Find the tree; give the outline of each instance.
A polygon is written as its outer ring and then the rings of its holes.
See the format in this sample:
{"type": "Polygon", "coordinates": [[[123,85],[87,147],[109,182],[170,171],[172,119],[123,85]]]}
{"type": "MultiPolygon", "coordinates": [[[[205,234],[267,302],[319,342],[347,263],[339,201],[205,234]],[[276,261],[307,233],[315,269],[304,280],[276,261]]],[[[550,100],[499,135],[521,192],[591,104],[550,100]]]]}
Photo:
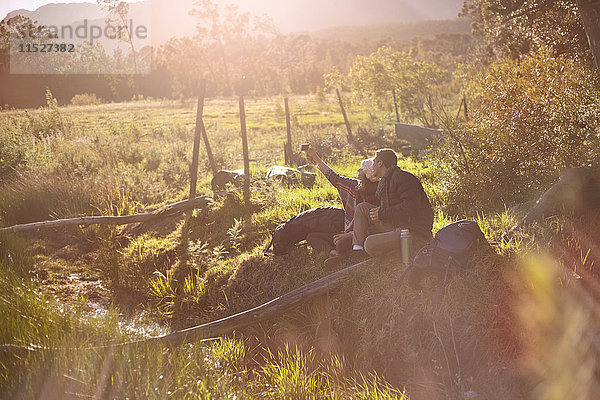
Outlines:
{"type": "Polygon", "coordinates": [[[56,38],[56,34],[43,25],[37,25],[37,21],[33,21],[29,18],[19,15],[17,15],[7,20],[0,21],[0,72],[6,72],[12,67],[15,69],[14,73],[30,73],[65,71],[70,67],[69,62],[65,62],[65,57],[55,52],[45,53],[43,58],[40,54],[32,51],[20,51],[20,46],[39,46],[40,44],[50,43],[56,38]]]}
{"type": "Polygon", "coordinates": [[[473,33],[480,41],[479,58],[486,63],[494,59],[501,59],[507,56],[516,58],[523,54],[533,53],[543,47],[552,49],[558,54],[566,54],[572,56],[578,56],[586,52],[589,48],[582,23],[575,0],[464,0],[462,15],[468,16],[473,20],[472,27],[473,33]]]}
{"type": "Polygon", "coordinates": [[[440,183],[448,197],[446,203],[452,210],[469,214],[469,210],[495,211],[533,198],[549,187],[565,168],[586,165],[600,154],[600,138],[598,134],[600,123],[598,76],[584,65],[564,56],[555,57],[549,50],[542,50],[519,60],[505,59],[491,64],[472,79],[468,90],[471,100],[471,117],[468,124],[454,129],[433,152],[432,162],[437,163],[440,183]]]}
{"type": "Polygon", "coordinates": [[[134,44],[133,41],[133,34],[129,29],[128,19],[129,5],[127,2],[119,0],[97,0],[98,4],[109,11],[109,15],[106,19],[106,24],[109,25],[114,23],[118,24],[116,38],[129,44],[131,55],[133,60],[134,72],[136,75],[138,72],[138,62],[134,44]],[[112,13],[113,17],[110,17],[112,13]]]}
{"type": "Polygon", "coordinates": [[[427,127],[432,127],[436,126],[435,117],[439,112],[441,92],[447,90],[443,87],[450,83],[450,77],[448,72],[441,69],[435,64],[416,60],[407,53],[394,51],[388,47],[382,47],[375,52],[368,56],[357,56],[349,74],[349,78],[354,92],[360,100],[374,107],[385,108],[389,103],[392,89],[396,91],[400,108],[405,117],[410,120],[417,120],[427,127]]]}
{"type": "Polygon", "coordinates": [[[217,59],[214,50],[204,44],[200,41],[187,37],[182,38],[172,38],[160,48],[158,52],[157,63],[163,66],[170,71],[174,79],[172,90],[173,95],[178,95],[191,96],[196,94],[201,79],[208,78],[210,82],[216,83],[220,81],[219,70],[218,66],[215,61],[217,59]]]}
{"type": "MultiPolygon", "coordinates": [[[[210,0],[195,0],[194,4],[199,7],[194,9],[190,13],[198,18],[197,30],[198,34],[196,38],[215,50],[217,56],[220,60],[224,79],[223,93],[231,93],[232,87],[231,70],[233,65],[241,66],[245,64],[246,68],[257,71],[257,65],[261,61],[251,56],[256,47],[256,39],[260,37],[277,35],[278,31],[271,19],[265,16],[252,18],[250,12],[241,13],[238,6],[229,5],[222,8],[210,0]]],[[[238,75],[246,75],[244,72],[238,75]]]]}

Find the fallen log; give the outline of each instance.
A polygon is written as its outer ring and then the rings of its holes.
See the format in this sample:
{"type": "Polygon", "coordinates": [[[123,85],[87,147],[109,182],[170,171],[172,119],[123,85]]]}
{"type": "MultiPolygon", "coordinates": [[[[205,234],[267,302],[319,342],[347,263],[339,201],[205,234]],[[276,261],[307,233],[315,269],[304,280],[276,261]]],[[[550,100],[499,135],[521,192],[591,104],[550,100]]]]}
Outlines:
{"type": "Polygon", "coordinates": [[[370,259],[340,270],[269,301],[259,306],[215,321],[150,339],[148,341],[158,341],[171,345],[180,345],[195,340],[200,340],[224,335],[239,329],[280,315],[315,296],[321,295],[344,282],[352,272],[371,261],[370,259]]]}
{"type": "Polygon", "coordinates": [[[9,344],[0,345],[0,352],[10,352],[25,353],[37,351],[80,350],[96,350],[110,348],[120,348],[145,343],[158,343],[172,346],[176,346],[193,341],[200,341],[211,340],[247,326],[271,319],[288,311],[314,297],[321,295],[338,286],[348,279],[351,273],[372,260],[368,259],[338,271],[286,293],[254,308],[208,323],[163,335],[131,342],[112,344],[94,347],[76,348],[50,348],[37,345],[31,345],[25,346],[9,344]]]}
{"type": "Polygon", "coordinates": [[[53,228],[76,225],[83,226],[87,226],[95,224],[118,225],[147,222],[162,218],[168,217],[182,213],[187,210],[206,207],[209,203],[211,198],[207,196],[200,196],[170,204],[150,213],[144,213],[121,216],[88,216],[31,223],[15,225],[3,228],[0,228],[0,232],[9,231],[14,233],[28,230],[53,228]]]}

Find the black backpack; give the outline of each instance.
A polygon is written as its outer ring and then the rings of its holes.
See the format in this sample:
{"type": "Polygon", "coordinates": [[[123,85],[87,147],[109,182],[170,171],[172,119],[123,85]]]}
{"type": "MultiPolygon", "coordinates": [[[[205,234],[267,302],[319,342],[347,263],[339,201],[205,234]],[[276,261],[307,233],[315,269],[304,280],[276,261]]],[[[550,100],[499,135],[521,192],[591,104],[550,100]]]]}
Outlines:
{"type": "Polygon", "coordinates": [[[491,248],[484,235],[476,222],[469,220],[461,220],[445,226],[436,233],[435,237],[428,242],[424,247],[419,250],[413,260],[413,264],[408,271],[408,276],[411,286],[417,290],[421,289],[422,280],[428,276],[434,274],[442,276],[445,284],[449,270],[459,271],[467,267],[476,252],[483,248],[491,248]]]}
{"type": "Polygon", "coordinates": [[[336,207],[318,207],[303,212],[276,227],[272,234],[272,238],[270,243],[265,249],[265,253],[272,246],[274,255],[280,255],[288,253],[295,245],[305,239],[309,233],[319,232],[335,234],[344,230],[344,212],[342,208],[336,207]]]}

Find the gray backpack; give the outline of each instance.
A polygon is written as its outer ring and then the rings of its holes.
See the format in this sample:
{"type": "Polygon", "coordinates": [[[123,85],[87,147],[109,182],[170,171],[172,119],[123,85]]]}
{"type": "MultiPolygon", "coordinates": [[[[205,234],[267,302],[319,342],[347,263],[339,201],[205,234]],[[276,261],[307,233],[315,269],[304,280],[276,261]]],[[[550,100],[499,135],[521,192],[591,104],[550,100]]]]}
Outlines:
{"type": "Polygon", "coordinates": [[[457,271],[465,269],[469,264],[476,252],[483,248],[489,248],[490,246],[484,235],[476,222],[469,220],[461,220],[445,226],[436,233],[435,237],[428,242],[424,247],[420,249],[414,258],[413,263],[408,272],[409,281],[411,286],[416,289],[421,289],[422,280],[429,275],[436,274],[440,276],[444,275],[444,284],[450,270],[457,271]]]}

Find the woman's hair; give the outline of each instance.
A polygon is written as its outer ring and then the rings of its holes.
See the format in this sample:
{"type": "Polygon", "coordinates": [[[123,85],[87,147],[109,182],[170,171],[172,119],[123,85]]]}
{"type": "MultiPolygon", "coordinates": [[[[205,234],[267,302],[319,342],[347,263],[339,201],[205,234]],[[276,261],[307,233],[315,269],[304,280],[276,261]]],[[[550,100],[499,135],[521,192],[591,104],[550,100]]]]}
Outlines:
{"type": "Polygon", "coordinates": [[[376,195],[376,192],[379,182],[374,182],[370,180],[365,177],[365,178],[359,180],[357,188],[357,196],[356,203],[358,204],[364,201],[368,202],[372,204],[378,204],[379,201],[376,195]]]}
{"type": "Polygon", "coordinates": [[[374,164],[374,160],[373,158],[369,158],[369,159],[362,160],[360,169],[366,176],[369,180],[373,181],[377,181],[378,179],[375,175],[376,173],[374,164]]]}

